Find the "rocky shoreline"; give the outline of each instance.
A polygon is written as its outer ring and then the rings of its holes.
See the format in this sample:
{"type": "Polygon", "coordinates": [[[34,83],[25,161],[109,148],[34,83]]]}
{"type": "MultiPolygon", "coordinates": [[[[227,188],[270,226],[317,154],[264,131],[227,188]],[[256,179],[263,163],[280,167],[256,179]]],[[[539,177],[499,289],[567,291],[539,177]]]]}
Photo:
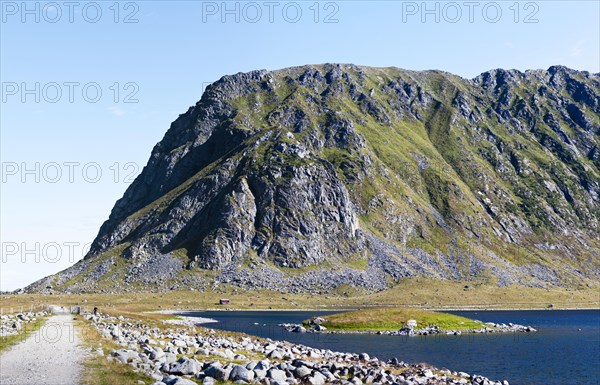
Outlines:
{"type": "MultiPolygon", "coordinates": [[[[214,330],[190,327],[192,320],[182,320],[183,325],[175,325],[165,330],[151,327],[140,321],[99,314],[84,316],[102,335],[123,347],[110,352],[106,358],[128,364],[157,380],[151,385],[191,385],[196,384],[211,385],[226,381],[239,384],[294,385],[304,384],[311,385],[338,384],[343,385],[384,384],[420,385],[455,384],[508,385],[508,381],[498,382],[476,375],[436,368],[423,364],[408,364],[394,359],[384,362],[365,353],[358,354],[337,352],[284,342],[260,339],[247,336],[229,336],[214,330]]],[[[98,347],[96,354],[104,356],[104,351],[98,347]]]]}

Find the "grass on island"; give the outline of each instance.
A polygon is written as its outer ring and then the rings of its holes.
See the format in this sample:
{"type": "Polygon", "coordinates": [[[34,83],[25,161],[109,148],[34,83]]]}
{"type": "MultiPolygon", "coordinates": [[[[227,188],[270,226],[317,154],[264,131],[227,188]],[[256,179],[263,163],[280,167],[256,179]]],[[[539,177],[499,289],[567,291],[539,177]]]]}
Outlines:
{"type": "Polygon", "coordinates": [[[0,352],[1,352],[20,342],[24,341],[26,339],[32,334],[39,330],[46,321],[47,317],[37,317],[36,320],[30,323],[25,323],[23,330],[19,334],[6,336],[0,336],[0,352]]]}
{"type": "Polygon", "coordinates": [[[437,312],[411,308],[377,308],[339,313],[321,317],[326,321],[320,324],[333,331],[396,331],[405,326],[408,320],[413,320],[417,321],[417,329],[436,325],[442,330],[460,330],[479,329],[486,326],[480,321],[477,321],[467,318],[446,313],[437,312]]]}

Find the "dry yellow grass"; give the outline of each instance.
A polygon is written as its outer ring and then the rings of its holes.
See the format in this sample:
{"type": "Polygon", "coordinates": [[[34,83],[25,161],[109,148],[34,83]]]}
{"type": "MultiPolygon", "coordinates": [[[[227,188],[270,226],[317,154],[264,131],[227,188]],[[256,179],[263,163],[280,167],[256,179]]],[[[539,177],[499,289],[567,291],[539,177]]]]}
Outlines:
{"type": "Polygon", "coordinates": [[[171,309],[275,309],[350,309],[389,306],[416,307],[428,309],[454,309],[458,308],[475,309],[495,309],[546,308],[550,303],[556,308],[600,308],[600,287],[582,287],[578,289],[564,289],[560,288],[542,289],[525,288],[518,286],[513,286],[501,288],[464,282],[439,281],[423,279],[406,279],[393,288],[379,293],[363,295],[349,291],[318,296],[306,294],[286,294],[270,291],[245,291],[229,287],[216,291],[209,291],[201,293],[193,291],[175,291],[163,293],[89,294],[57,295],[0,295],[0,312],[5,313],[16,312],[47,304],[70,305],[81,305],[90,310],[96,305],[103,312],[158,321],[173,316],[157,313],[146,314],[143,312],[171,309]],[[231,299],[231,304],[223,306],[218,304],[218,300],[225,297],[231,299]]]}

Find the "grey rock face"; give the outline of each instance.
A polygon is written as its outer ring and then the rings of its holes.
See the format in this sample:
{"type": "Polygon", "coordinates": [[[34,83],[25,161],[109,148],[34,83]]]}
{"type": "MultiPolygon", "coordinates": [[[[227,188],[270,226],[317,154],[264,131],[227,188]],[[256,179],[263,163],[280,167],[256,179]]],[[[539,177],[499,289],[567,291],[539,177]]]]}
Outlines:
{"type": "Polygon", "coordinates": [[[294,292],[328,290],[345,284],[372,291],[382,290],[401,278],[416,276],[463,280],[494,276],[500,285],[518,284],[527,286],[570,285],[599,280],[600,140],[600,76],[556,66],[544,71],[492,70],[470,80],[437,71],[418,72],[343,65],[321,65],[225,76],[208,88],[198,103],[177,119],[152,151],[148,164],[115,205],[84,260],[67,270],[31,285],[27,291],[84,291],[97,289],[100,281],[125,283],[114,291],[137,288],[201,290],[214,281],[242,286],[294,292]]]}

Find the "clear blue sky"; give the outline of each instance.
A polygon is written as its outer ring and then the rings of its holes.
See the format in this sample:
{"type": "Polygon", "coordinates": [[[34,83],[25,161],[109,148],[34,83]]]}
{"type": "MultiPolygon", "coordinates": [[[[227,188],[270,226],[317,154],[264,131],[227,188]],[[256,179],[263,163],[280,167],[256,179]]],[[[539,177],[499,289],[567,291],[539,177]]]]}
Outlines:
{"type": "Polygon", "coordinates": [[[1,1],[1,61],[2,101],[0,114],[2,175],[1,196],[1,241],[0,290],[14,289],[62,269],[81,258],[85,244],[91,241],[128,184],[127,175],[141,171],[152,149],[176,117],[199,99],[205,86],[223,75],[256,69],[276,69],[295,65],[336,62],[415,69],[440,69],[470,78],[492,68],[538,69],[557,64],[600,73],[600,10],[598,1],[476,2],[428,2],[384,1],[287,1],[227,2],[224,13],[223,2],[175,1],[89,2],[76,2],[72,7],[59,0],[55,3],[28,1],[24,10],[22,1],[1,1]]]}

